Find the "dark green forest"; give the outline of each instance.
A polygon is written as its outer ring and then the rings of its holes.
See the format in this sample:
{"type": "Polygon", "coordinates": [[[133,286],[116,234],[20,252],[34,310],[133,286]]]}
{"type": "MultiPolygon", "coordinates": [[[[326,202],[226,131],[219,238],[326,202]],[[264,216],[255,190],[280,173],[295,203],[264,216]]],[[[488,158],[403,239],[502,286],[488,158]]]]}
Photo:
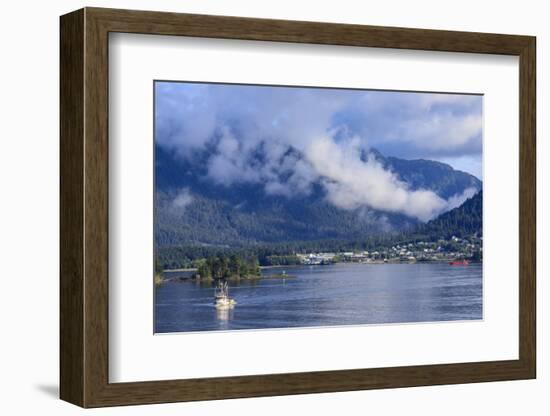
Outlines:
{"type": "Polygon", "coordinates": [[[260,275],[260,268],[257,258],[251,257],[243,258],[235,254],[230,255],[218,255],[199,260],[197,266],[197,270],[195,277],[201,280],[222,279],[247,279],[258,278],[260,275]]]}
{"type": "Polygon", "coordinates": [[[362,239],[332,239],[264,244],[244,244],[231,246],[197,245],[192,244],[188,245],[168,246],[157,248],[158,261],[166,269],[197,267],[201,265],[204,259],[215,257],[229,258],[233,256],[237,256],[247,259],[256,259],[261,266],[278,265],[290,265],[300,263],[295,253],[322,252],[337,252],[367,250],[381,250],[390,246],[409,242],[446,240],[454,236],[463,238],[474,235],[482,238],[482,192],[480,191],[460,206],[439,216],[435,219],[406,231],[390,233],[380,233],[368,236],[362,239]]]}
{"type": "MultiPolygon", "coordinates": [[[[260,265],[292,265],[299,261],[295,254],[311,252],[338,252],[360,250],[377,250],[404,241],[434,241],[455,236],[481,235],[482,223],[482,197],[481,192],[462,205],[425,224],[405,215],[379,211],[364,207],[353,210],[340,209],[327,201],[322,187],[315,185],[309,194],[286,196],[267,195],[262,184],[233,184],[229,188],[204,179],[205,171],[204,163],[208,155],[198,155],[192,160],[184,160],[157,147],[155,175],[155,251],[158,262],[165,269],[198,267],[203,259],[236,255],[244,259],[257,259],[260,265]]],[[[445,199],[463,192],[468,188],[481,190],[482,184],[477,178],[443,163],[427,160],[407,160],[384,156],[372,148],[370,152],[386,168],[393,172],[412,189],[430,189],[445,199]]]]}
{"type": "Polygon", "coordinates": [[[434,239],[448,239],[454,236],[463,238],[475,234],[479,237],[482,237],[483,211],[483,199],[482,190],[471,198],[467,200],[460,206],[452,210],[442,214],[433,220],[419,226],[413,231],[409,233],[412,237],[429,241],[434,241],[434,239]]]}
{"type": "MultiPolygon", "coordinates": [[[[323,240],[339,241],[344,240],[355,242],[381,233],[407,231],[420,224],[417,219],[401,214],[375,210],[366,207],[350,210],[338,208],[326,200],[326,192],[320,184],[314,184],[309,193],[288,196],[267,194],[262,183],[234,183],[230,186],[220,185],[206,179],[205,162],[210,154],[196,155],[192,160],[182,159],[157,147],[155,155],[155,246],[160,247],[173,247],[185,245],[232,247],[280,244],[288,241],[309,242],[314,246],[323,240]],[[185,203],[173,204],[179,198],[185,203]]],[[[362,156],[366,159],[370,153],[386,168],[390,170],[412,190],[428,188],[444,199],[460,194],[469,188],[480,190],[482,185],[477,178],[443,163],[427,160],[408,160],[384,156],[373,148],[362,156]]]]}
{"type": "Polygon", "coordinates": [[[337,252],[353,250],[371,250],[389,244],[395,240],[403,240],[402,234],[395,235],[377,235],[364,239],[350,240],[325,240],[278,243],[234,246],[197,246],[193,245],[160,247],[157,252],[158,259],[165,269],[197,267],[202,259],[214,256],[225,256],[238,255],[244,257],[252,257],[257,258],[261,266],[298,264],[298,260],[294,253],[319,252],[337,252]]]}

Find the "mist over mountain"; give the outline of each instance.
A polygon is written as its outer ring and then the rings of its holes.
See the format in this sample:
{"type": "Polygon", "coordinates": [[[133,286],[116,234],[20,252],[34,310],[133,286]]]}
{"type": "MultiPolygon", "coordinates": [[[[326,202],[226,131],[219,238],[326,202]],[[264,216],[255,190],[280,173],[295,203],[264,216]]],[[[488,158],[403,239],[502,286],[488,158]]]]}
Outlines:
{"type": "Polygon", "coordinates": [[[431,239],[438,238],[449,239],[454,236],[463,238],[474,234],[481,238],[483,234],[483,192],[479,190],[473,197],[468,199],[460,206],[442,214],[436,218],[424,224],[419,225],[415,231],[418,236],[424,236],[431,239]]]}
{"type": "MultiPolygon", "coordinates": [[[[155,240],[158,247],[185,245],[216,246],[243,246],[300,241],[339,240],[363,239],[375,235],[401,232],[415,229],[420,225],[458,207],[482,188],[481,182],[475,177],[443,163],[422,159],[408,160],[384,156],[375,149],[361,150],[360,158],[353,159],[354,166],[348,166],[350,158],[336,154],[333,148],[321,149],[336,160],[336,167],[324,165],[327,154],[311,148],[313,155],[292,147],[281,150],[278,165],[266,173],[266,150],[260,147],[247,154],[246,169],[239,173],[247,180],[234,180],[239,172],[229,169],[224,172],[216,158],[220,144],[218,142],[185,158],[161,146],[155,146],[155,240]],[[419,205],[412,211],[407,211],[406,204],[400,201],[397,209],[393,199],[388,199],[372,181],[377,179],[392,186],[413,204],[419,205]],[[432,210],[422,213],[422,203],[425,199],[429,203],[438,202],[432,210]],[[294,173],[297,168],[303,173],[299,181],[294,173]],[[389,209],[380,209],[387,204],[389,209]],[[293,169],[285,168],[286,163],[293,169]]],[[[232,153],[226,150],[225,155],[232,153]]]]}

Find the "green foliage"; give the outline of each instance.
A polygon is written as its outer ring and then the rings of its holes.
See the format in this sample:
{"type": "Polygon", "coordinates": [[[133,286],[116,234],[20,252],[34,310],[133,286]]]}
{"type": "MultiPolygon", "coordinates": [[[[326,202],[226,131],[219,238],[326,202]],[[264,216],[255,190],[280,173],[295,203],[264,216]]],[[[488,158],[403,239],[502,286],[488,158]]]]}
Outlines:
{"type": "Polygon", "coordinates": [[[431,240],[439,238],[449,239],[453,236],[461,238],[476,234],[480,238],[482,235],[483,211],[482,213],[483,201],[482,191],[481,191],[466,201],[459,207],[447,212],[419,227],[415,234],[428,236],[431,240]]]}
{"type": "MultiPolygon", "coordinates": [[[[482,237],[482,193],[481,191],[461,206],[441,215],[437,218],[426,223],[398,233],[365,233],[360,237],[302,240],[295,240],[268,243],[246,242],[230,245],[197,244],[191,243],[179,245],[162,245],[157,248],[158,264],[166,269],[198,267],[198,273],[202,276],[218,277],[251,275],[258,274],[250,264],[254,262],[261,266],[298,264],[299,260],[296,254],[319,252],[371,251],[376,250],[381,252],[395,244],[424,241],[450,240],[452,236],[463,238],[473,236],[482,237]]],[[[446,250],[453,251],[452,242],[447,242],[446,250]]],[[[481,257],[481,252],[475,255],[481,257]]],[[[381,254],[381,259],[386,255],[381,254]]]]}
{"type": "MultiPolygon", "coordinates": [[[[233,183],[229,186],[221,185],[205,178],[208,172],[207,165],[212,149],[206,148],[186,160],[159,147],[155,151],[155,247],[159,248],[161,261],[166,267],[194,267],[198,259],[206,258],[220,252],[227,255],[244,251],[256,255],[262,265],[283,260],[270,259],[266,256],[285,256],[305,250],[316,251],[336,251],[340,248],[347,249],[362,249],[384,243],[388,238],[388,232],[407,234],[418,225],[418,221],[405,215],[379,211],[363,207],[353,210],[340,209],[326,200],[326,192],[320,183],[312,184],[310,192],[284,196],[266,194],[264,183],[233,183]],[[181,189],[186,189],[190,196],[189,203],[183,207],[174,205],[174,198],[181,189]]],[[[368,152],[412,189],[430,189],[443,198],[448,198],[471,187],[481,190],[481,182],[472,175],[454,170],[451,166],[438,162],[426,160],[406,160],[393,157],[385,157],[372,148],[368,152]]],[[[296,149],[290,148],[297,158],[306,157],[296,149]]],[[[257,157],[261,164],[261,148],[257,157]]],[[[365,152],[364,159],[370,156],[365,152]]],[[[284,182],[287,178],[279,178],[284,182]]]]}
{"type": "Polygon", "coordinates": [[[250,278],[260,276],[260,269],[258,261],[256,258],[251,258],[243,259],[234,254],[230,256],[220,255],[211,256],[201,260],[198,267],[196,275],[202,280],[221,279],[233,279],[250,278]]]}
{"type": "Polygon", "coordinates": [[[198,277],[203,280],[207,280],[212,279],[213,273],[209,263],[205,260],[201,261],[198,267],[197,272],[197,277],[198,277]]]}
{"type": "Polygon", "coordinates": [[[381,234],[354,240],[336,240],[292,241],[288,242],[257,245],[242,245],[230,247],[183,245],[185,246],[162,247],[158,249],[159,260],[165,269],[200,267],[201,260],[218,256],[237,256],[242,259],[254,259],[262,266],[299,264],[297,253],[303,254],[313,252],[334,252],[368,250],[374,250],[392,243],[396,237],[392,234],[380,235],[381,234]]]}

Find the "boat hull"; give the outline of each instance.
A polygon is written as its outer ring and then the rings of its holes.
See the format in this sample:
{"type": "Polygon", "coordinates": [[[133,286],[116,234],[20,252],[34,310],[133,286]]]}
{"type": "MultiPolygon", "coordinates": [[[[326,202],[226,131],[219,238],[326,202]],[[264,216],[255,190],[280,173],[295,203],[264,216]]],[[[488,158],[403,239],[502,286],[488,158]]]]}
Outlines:
{"type": "Polygon", "coordinates": [[[470,264],[470,262],[466,260],[460,260],[458,261],[453,261],[449,262],[449,265],[456,266],[465,266],[470,264]]]}

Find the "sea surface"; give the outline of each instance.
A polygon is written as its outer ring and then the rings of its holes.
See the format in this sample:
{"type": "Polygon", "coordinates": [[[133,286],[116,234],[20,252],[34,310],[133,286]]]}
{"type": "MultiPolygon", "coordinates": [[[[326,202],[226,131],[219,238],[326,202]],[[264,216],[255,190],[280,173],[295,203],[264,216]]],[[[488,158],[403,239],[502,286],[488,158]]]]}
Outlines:
{"type": "MultiPolygon", "coordinates": [[[[455,266],[441,263],[437,264],[415,263],[410,264],[341,264],[318,266],[277,267],[262,270],[264,279],[253,281],[229,282],[229,295],[238,302],[233,310],[219,311],[214,306],[214,285],[189,281],[168,282],[155,289],[155,333],[305,327],[470,320],[482,320],[482,264],[455,266]],[[269,278],[270,275],[280,274],[283,270],[296,278],[269,278]]],[[[165,272],[166,278],[177,277],[186,274],[181,272],[165,272]]]]}

